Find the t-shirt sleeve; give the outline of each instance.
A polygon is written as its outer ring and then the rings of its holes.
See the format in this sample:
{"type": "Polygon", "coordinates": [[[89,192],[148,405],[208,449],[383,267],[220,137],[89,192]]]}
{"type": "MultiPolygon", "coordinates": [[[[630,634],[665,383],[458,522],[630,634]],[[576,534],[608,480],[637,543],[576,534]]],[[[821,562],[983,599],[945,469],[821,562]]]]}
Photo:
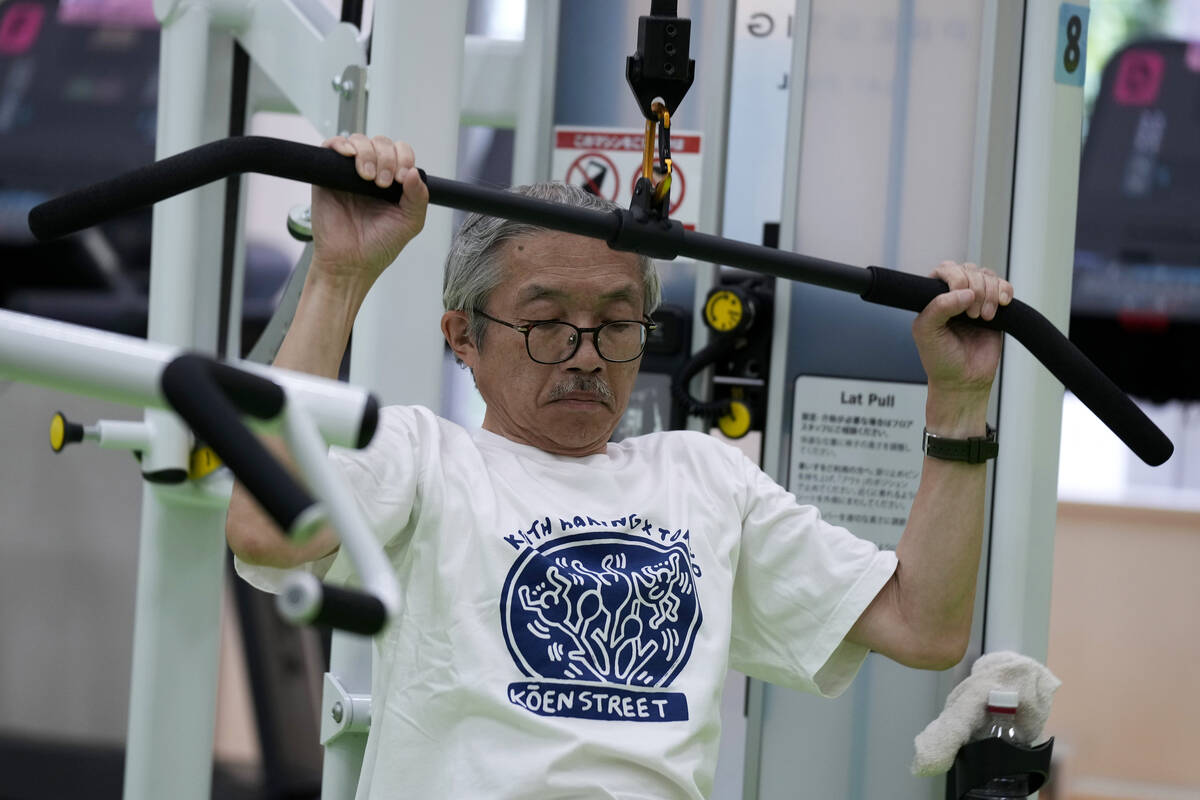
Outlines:
{"type": "MultiPolygon", "coordinates": [[[[374,534],[388,556],[406,543],[410,519],[419,505],[421,466],[427,459],[431,430],[436,438],[436,418],[428,410],[418,407],[390,406],[381,409],[379,424],[370,444],[362,451],[332,446],[329,451],[329,462],[343,477],[367,526],[374,534]]],[[[355,571],[342,547],[323,558],[300,567],[328,582],[340,584],[352,581],[355,571]]],[[[278,594],[288,570],[247,563],[234,556],[235,569],[242,578],[260,590],[278,594]]]]}
{"type": "Polygon", "coordinates": [[[896,555],[823,520],[815,506],[802,505],[747,458],[740,457],[744,482],[742,535],[734,582],[731,666],[749,675],[790,688],[835,697],[845,690],[865,659],[868,649],[844,640],[847,633],[895,571],[896,555]]]}

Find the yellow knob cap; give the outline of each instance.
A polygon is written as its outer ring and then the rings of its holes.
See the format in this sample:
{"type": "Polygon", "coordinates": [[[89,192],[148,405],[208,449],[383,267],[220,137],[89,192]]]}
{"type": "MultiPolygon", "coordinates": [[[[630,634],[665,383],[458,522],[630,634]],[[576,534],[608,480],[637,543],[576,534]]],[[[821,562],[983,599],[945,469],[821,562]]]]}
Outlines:
{"type": "Polygon", "coordinates": [[[741,438],[749,432],[751,424],[751,416],[748,406],[740,401],[731,401],[729,413],[717,419],[718,428],[726,436],[732,439],[741,438]]]}
{"type": "Polygon", "coordinates": [[[61,412],[56,412],[52,418],[49,431],[50,437],[50,446],[55,453],[60,452],[66,444],[66,420],[61,412]]]}
{"type": "Polygon", "coordinates": [[[85,437],[85,429],[81,424],[69,422],[61,411],[56,411],[52,417],[49,433],[50,437],[50,446],[54,452],[61,452],[66,445],[83,441],[85,437]]]}
{"type": "Polygon", "coordinates": [[[197,448],[191,453],[188,478],[192,480],[202,479],[222,466],[221,460],[209,446],[202,446],[197,448]]]}
{"type": "Polygon", "coordinates": [[[706,321],[714,330],[724,333],[734,330],[741,323],[744,313],[744,308],[741,298],[734,292],[727,290],[720,290],[712,294],[707,300],[704,312],[706,321]]]}

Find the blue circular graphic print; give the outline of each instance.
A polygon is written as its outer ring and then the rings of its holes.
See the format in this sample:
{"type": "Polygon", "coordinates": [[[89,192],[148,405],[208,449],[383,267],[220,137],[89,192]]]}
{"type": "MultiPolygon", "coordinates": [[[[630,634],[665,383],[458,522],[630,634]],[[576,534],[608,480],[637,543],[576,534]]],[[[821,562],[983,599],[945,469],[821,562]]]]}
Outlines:
{"type": "Polygon", "coordinates": [[[702,618],[688,550],[684,542],[668,544],[632,535],[607,531],[573,535],[526,550],[509,571],[500,600],[505,641],[517,665],[526,676],[646,687],[668,686],[687,662],[702,618]]]}

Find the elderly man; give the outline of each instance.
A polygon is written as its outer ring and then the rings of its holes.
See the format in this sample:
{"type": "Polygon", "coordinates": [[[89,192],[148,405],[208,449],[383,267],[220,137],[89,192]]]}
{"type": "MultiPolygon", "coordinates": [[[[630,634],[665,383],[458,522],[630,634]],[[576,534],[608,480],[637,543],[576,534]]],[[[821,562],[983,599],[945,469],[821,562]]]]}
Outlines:
{"type": "MultiPolygon", "coordinates": [[[[481,430],[471,433],[419,407],[384,408],[375,440],[363,452],[332,451],[396,570],[403,595],[400,617],[377,639],[372,723],[358,796],[445,798],[702,798],[711,790],[719,733],[718,704],[727,667],[797,689],[833,696],[845,689],[870,649],[918,669],[945,669],[960,660],[968,642],[982,529],[985,467],[928,456],[906,530],[894,554],[822,521],[816,508],[800,504],[737,451],[704,434],[671,431],[609,443],[629,398],[659,290],[652,260],[608,249],[603,242],[472,215],[456,237],[446,267],[442,331],[455,356],[470,369],[488,409],[481,430]]],[[[314,255],[305,290],[276,365],[322,375],[335,376],[359,306],[376,278],[422,226],[428,199],[407,144],[356,136],[326,143],[355,161],[359,176],[383,187],[400,180],[405,192],[398,206],[314,188],[314,255]]],[[[951,286],[917,317],[912,329],[929,381],[925,423],[932,434],[960,439],[984,434],[986,404],[1002,347],[998,333],[947,323],[958,314],[988,318],[1012,297],[1011,286],[985,270],[946,262],[933,271],[951,286]]],[[[292,547],[239,488],[232,500],[227,530],[242,576],[268,591],[279,585],[276,568],[304,566],[334,582],[351,576],[331,531],[292,547]]],[[[605,202],[568,187],[545,183],[522,191],[543,198],[601,209],[605,202]]]]}

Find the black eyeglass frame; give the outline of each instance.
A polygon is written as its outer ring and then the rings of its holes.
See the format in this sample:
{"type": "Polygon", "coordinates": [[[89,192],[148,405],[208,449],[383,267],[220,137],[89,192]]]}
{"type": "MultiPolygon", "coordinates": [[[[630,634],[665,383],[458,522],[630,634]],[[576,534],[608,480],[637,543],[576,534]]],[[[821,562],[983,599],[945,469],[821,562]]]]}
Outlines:
{"type": "Polygon", "coordinates": [[[559,320],[545,320],[523,325],[519,325],[495,318],[480,309],[474,309],[473,312],[492,322],[505,326],[522,333],[525,339],[527,355],[537,364],[552,365],[569,361],[577,353],[584,334],[592,334],[594,348],[601,358],[610,363],[628,363],[636,360],[643,355],[651,332],[658,328],[657,323],[649,320],[612,320],[596,327],[581,328],[571,323],[559,320]],[[574,329],[578,335],[573,348],[565,357],[556,361],[543,361],[534,357],[530,349],[529,334],[534,328],[551,324],[567,326],[574,329]],[[599,331],[614,324],[640,324],[645,329],[641,348],[636,355],[628,359],[616,360],[607,357],[601,352],[599,340],[599,331]]]}

